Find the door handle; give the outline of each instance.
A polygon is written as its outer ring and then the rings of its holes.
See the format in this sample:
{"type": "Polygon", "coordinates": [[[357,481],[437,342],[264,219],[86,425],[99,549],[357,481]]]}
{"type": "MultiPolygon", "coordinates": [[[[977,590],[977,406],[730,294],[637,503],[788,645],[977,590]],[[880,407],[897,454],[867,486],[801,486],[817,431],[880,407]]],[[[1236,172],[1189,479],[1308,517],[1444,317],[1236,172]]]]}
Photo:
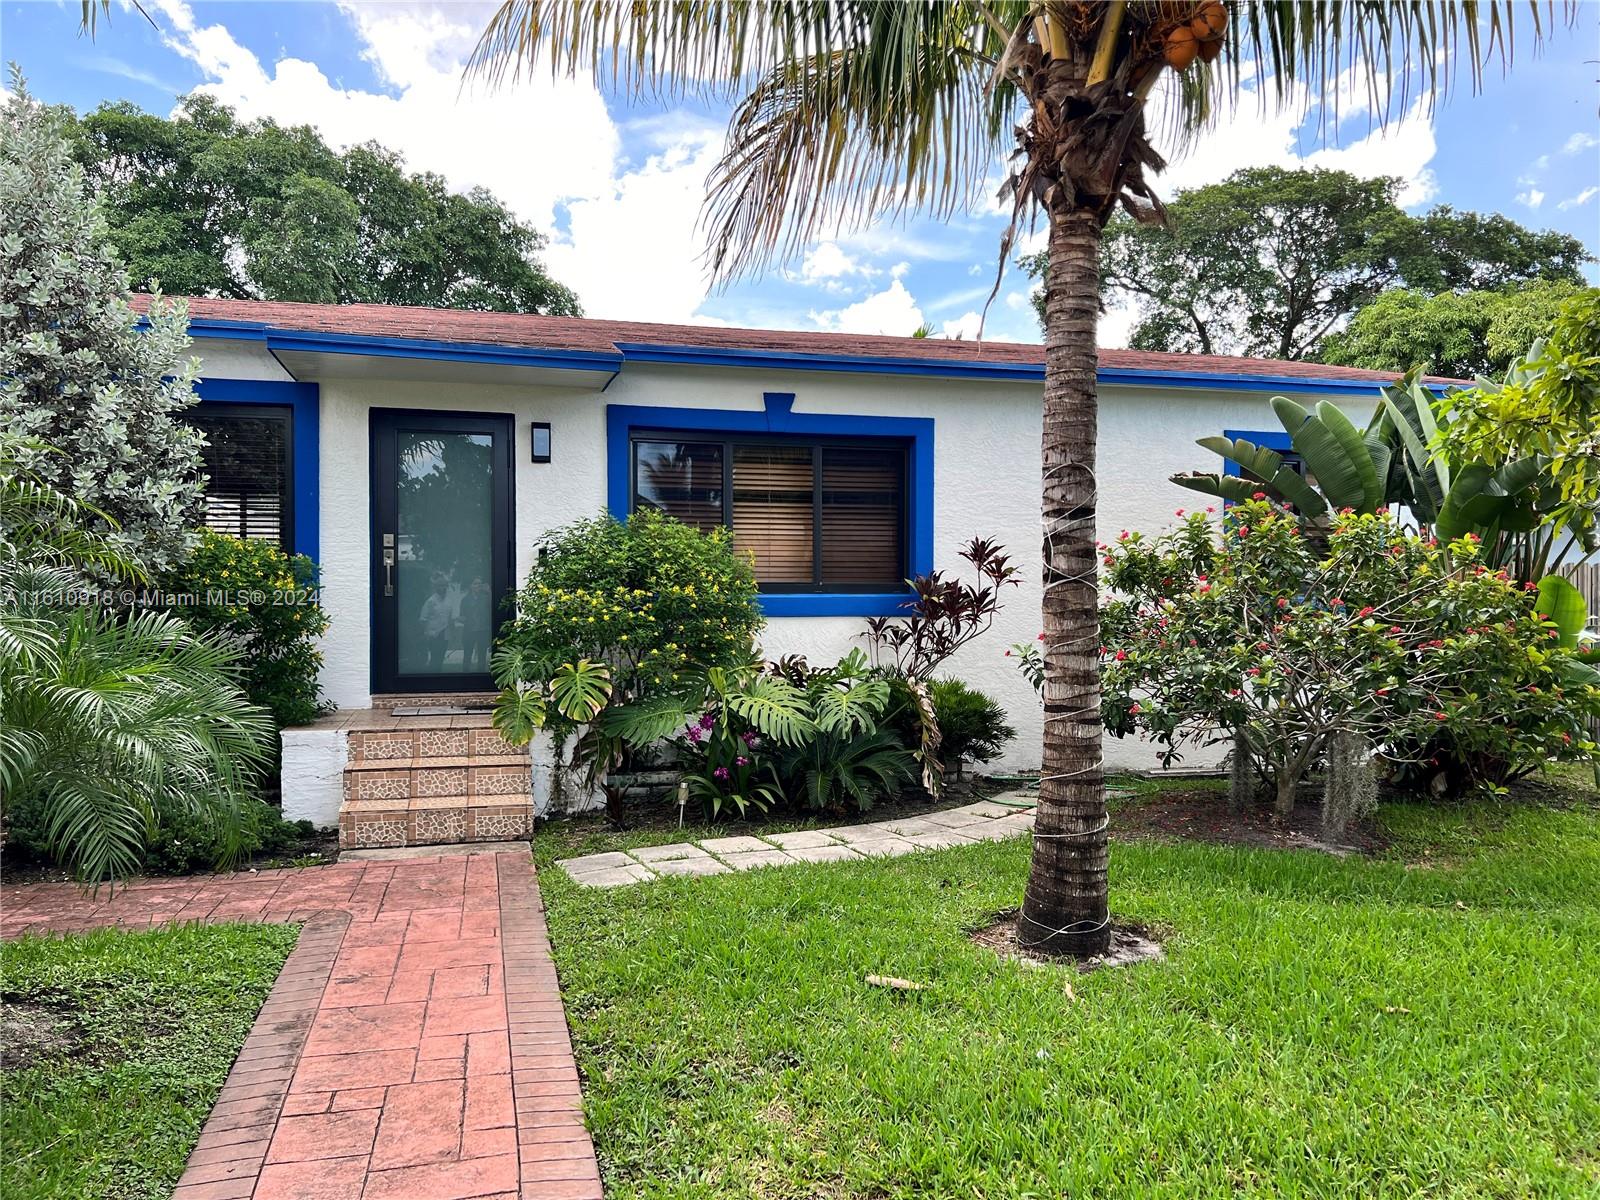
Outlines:
{"type": "MultiPolygon", "coordinates": [[[[385,596],[391,596],[395,594],[393,574],[396,558],[396,549],[391,545],[386,545],[383,551],[383,563],[385,571],[385,581],[384,592],[385,596]]],[[[393,535],[385,535],[385,540],[389,541],[393,535]]]]}

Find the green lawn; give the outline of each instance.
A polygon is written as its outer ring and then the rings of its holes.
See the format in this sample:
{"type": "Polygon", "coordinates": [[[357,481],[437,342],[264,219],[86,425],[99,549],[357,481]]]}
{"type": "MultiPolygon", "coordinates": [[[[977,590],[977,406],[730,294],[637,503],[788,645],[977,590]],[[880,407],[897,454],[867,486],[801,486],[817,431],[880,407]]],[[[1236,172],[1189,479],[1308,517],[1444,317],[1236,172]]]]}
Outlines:
{"type": "MultiPolygon", "coordinates": [[[[541,879],[608,1197],[1113,1197],[1600,1196],[1600,810],[1581,806],[1455,810],[1387,809],[1392,848],[1382,860],[1151,842],[1114,847],[1113,910],[1167,931],[1168,962],[1084,976],[1005,962],[967,941],[966,930],[1018,901],[1026,868],[1027,843],[986,844],[903,858],[584,890],[551,869],[541,879]],[[930,985],[916,994],[868,987],[866,973],[902,976],[930,985]]],[[[567,851],[549,838],[535,845],[542,864],[567,851]]]]}
{"type": "Polygon", "coordinates": [[[26,938],[0,946],[0,979],[5,1005],[3,1049],[8,1067],[0,1081],[0,1142],[0,1194],[9,1200],[167,1200],[217,1093],[297,936],[294,926],[239,925],[178,928],[153,932],[104,931],[61,938],[26,938]]]}

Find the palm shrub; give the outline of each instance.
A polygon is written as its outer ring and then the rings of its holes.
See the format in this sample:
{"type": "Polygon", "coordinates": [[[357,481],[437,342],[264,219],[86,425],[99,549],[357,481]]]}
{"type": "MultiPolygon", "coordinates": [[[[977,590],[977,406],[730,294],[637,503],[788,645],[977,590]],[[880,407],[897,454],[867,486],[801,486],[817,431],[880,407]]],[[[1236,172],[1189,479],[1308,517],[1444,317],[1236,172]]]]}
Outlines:
{"type": "Polygon", "coordinates": [[[814,735],[783,751],[779,770],[791,795],[813,810],[847,807],[865,811],[881,798],[895,795],[915,778],[917,761],[900,735],[882,722],[891,699],[891,682],[871,672],[861,650],[854,650],[835,666],[807,672],[802,687],[815,724],[814,735]]]}
{"type": "Polygon", "coordinates": [[[105,606],[83,576],[85,562],[137,581],[143,572],[100,535],[85,530],[83,507],[18,466],[14,437],[0,436],[0,791],[5,811],[30,813],[46,849],[85,882],[96,884],[130,874],[141,866],[146,840],[164,819],[186,818],[212,831],[223,863],[246,850],[252,785],[269,756],[274,731],[269,713],[250,703],[240,688],[236,651],[164,612],[127,613],[105,606]]]}
{"type": "Polygon", "coordinates": [[[986,763],[1000,755],[1006,743],[1015,737],[1015,731],[1008,722],[1005,708],[992,697],[957,678],[932,680],[930,688],[936,718],[941,734],[941,748],[946,762],[954,763],[959,776],[963,760],[986,763]]]}

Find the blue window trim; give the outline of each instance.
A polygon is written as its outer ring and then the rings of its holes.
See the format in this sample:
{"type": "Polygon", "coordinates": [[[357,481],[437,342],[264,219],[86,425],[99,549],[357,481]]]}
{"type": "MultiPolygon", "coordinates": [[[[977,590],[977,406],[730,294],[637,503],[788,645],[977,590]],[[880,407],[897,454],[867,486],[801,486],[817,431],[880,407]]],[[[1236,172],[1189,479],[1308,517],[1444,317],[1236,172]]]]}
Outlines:
{"type": "MultiPolygon", "coordinates": [[[[763,434],[901,439],[909,444],[907,492],[911,574],[928,574],[933,567],[934,419],[797,413],[793,412],[794,393],[766,392],[763,411],[607,405],[607,506],[614,515],[625,518],[632,509],[630,457],[631,435],[634,428],[722,434],[763,434]]],[[[763,593],[758,600],[768,617],[898,615],[913,593],[908,589],[879,593],[763,593]]]]}
{"type": "MultiPolygon", "coordinates": [[[[1285,431],[1269,431],[1225,429],[1222,435],[1231,441],[1244,440],[1252,443],[1257,446],[1280,453],[1292,451],[1292,437],[1285,431]]],[[[1240,467],[1234,460],[1228,459],[1225,463],[1225,474],[1239,477],[1242,473],[1240,467]]]]}
{"type": "Polygon", "coordinates": [[[318,384],[281,381],[202,378],[196,381],[196,394],[202,401],[287,406],[291,408],[292,440],[291,482],[294,505],[293,551],[319,561],[320,537],[320,402],[318,384]]]}

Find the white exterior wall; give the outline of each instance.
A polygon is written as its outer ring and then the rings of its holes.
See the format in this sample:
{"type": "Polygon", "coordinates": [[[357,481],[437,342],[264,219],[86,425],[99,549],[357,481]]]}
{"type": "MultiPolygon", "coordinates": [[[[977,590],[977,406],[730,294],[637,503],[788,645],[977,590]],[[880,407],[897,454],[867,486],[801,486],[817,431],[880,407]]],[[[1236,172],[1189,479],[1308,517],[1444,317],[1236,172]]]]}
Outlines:
{"type": "MultiPolygon", "coordinates": [[[[612,404],[761,411],[765,392],[793,393],[795,413],[931,417],[935,420],[934,537],[935,567],[959,572],[958,547],[976,536],[1001,542],[1022,570],[1023,585],[1009,590],[993,630],[963,650],[946,668],[1001,700],[1019,734],[992,770],[1038,767],[1042,712],[1031,688],[1004,653],[1010,643],[1033,641],[1040,628],[1039,387],[1021,383],[631,364],[605,389],[334,378],[320,382],[320,533],[323,594],[331,625],[324,641],[326,694],[342,708],[370,705],[370,606],[369,410],[378,406],[514,414],[517,579],[525,578],[542,531],[599,512],[607,498],[605,407],[612,404]],[[530,463],[529,421],[551,423],[552,463],[530,463]]],[[[1102,394],[1100,422],[1100,537],[1111,541],[1121,529],[1156,531],[1172,521],[1175,509],[1205,503],[1204,498],[1168,482],[1174,472],[1218,469],[1219,459],[1192,444],[1196,438],[1231,429],[1267,429],[1276,424],[1266,403],[1271,393],[1107,387],[1102,394]]],[[[762,642],[769,657],[799,652],[815,662],[830,662],[863,642],[864,620],[856,617],[786,617],[769,619],[762,642]]],[[[1107,739],[1106,763],[1113,768],[1154,768],[1154,751],[1137,742],[1107,739]]],[[[237,356],[218,364],[236,370],[237,356]]]]}

